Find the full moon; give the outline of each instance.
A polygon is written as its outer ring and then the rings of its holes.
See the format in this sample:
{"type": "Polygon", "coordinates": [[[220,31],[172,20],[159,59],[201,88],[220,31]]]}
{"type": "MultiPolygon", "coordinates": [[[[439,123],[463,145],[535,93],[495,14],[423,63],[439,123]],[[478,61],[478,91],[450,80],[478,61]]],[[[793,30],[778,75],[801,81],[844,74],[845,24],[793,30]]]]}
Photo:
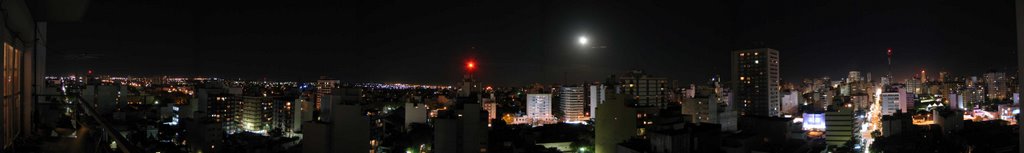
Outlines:
{"type": "Polygon", "coordinates": [[[588,43],[588,39],[584,36],[580,36],[578,39],[578,42],[582,45],[586,45],[588,43]]]}

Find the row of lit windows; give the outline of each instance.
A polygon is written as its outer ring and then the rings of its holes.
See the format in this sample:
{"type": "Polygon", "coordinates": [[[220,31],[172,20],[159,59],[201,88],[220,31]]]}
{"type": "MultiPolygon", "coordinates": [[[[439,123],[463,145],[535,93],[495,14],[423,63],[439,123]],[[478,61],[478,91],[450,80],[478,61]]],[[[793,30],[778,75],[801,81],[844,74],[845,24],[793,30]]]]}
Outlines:
{"type": "Polygon", "coordinates": [[[18,132],[16,127],[20,127],[18,124],[19,120],[21,105],[19,102],[21,99],[21,87],[22,62],[21,60],[23,55],[21,51],[8,43],[5,42],[3,46],[3,58],[4,62],[3,67],[4,74],[3,93],[3,103],[0,109],[3,109],[3,124],[0,129],[3,129],[3,141],[6,145],[14,140],[14,137],[18,132]]]}

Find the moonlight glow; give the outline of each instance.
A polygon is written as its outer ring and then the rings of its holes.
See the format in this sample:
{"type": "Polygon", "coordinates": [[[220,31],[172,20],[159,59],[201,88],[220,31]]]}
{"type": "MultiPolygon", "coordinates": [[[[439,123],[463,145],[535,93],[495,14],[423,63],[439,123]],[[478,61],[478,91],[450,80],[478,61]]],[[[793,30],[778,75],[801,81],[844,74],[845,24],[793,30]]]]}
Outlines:
{"type": "Polygon", "coordinates": [[[580,36],[578,39],[578,42],[582,45],[586,45],[588,42],[588,38],[584,36],[580,36]]]}

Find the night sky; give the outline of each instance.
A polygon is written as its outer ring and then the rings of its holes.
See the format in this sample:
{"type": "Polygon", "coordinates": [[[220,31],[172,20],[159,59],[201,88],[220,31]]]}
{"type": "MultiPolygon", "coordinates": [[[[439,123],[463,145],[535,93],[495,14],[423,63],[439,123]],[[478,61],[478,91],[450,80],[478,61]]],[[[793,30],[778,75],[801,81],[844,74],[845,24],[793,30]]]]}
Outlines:
{"type": "Polygon", "coordinates": [[[323,75],[350,82],[394,82],[439,84],[459,81],[463,73],[462,65],[469,59],[476,59],[479,68],[477,74],[480,81],[501,85],[595,81],[634,69],[642,69],[653,75],[667,77],[680,83],[702,82],[715,74],[729,77],[729,54],[732,50],[765,47],[780,49],[783,81],[793,82],[809,77],[830,76],[837,79],[850,70],[872,72],[876,78],[886,72],[885,48],[895,48],[897,79],[906,78],[923,67],[934,77],[941,70],[957,75],[976,75],[991,70],[1006,71],[1015,68],[1013,5],[1011,0],[852,0],[830,1],[806,0],[774,1],[753,0],[739,1],[594,1],[436,2],[379,1],[244,3],[186,2],[92,1],[82,22],[49,24],[48,73],[56,75],[83,73],[90,69],[100,74],[144,76],[156,75],[203,76],[290,81],[312,81],[323,75]],[[592,48],[584,49],[575,42],[580,35],[589,36],[592,48]]]}

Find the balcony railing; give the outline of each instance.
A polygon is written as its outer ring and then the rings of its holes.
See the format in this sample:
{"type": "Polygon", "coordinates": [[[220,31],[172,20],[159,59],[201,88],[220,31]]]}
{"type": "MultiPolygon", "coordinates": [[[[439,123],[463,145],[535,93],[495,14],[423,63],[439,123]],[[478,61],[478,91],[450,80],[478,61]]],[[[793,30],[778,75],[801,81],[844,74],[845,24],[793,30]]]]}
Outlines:
{"type": "Polygon", "coordinates": [[[111,127],[106,120],[99,115],[95,110],[92,103],[87,101],[80,95],[73,95],[73,97],[79,101],[73,104],[78,106],[85,114],[92,118],[99,127],[104,133],[115,141],[119,149],[124,153],[140,153],[144,151],[137,146],[133,145],[133,143],[128,142],[126,138],[123,137],[117,129],[111,127]]]}

